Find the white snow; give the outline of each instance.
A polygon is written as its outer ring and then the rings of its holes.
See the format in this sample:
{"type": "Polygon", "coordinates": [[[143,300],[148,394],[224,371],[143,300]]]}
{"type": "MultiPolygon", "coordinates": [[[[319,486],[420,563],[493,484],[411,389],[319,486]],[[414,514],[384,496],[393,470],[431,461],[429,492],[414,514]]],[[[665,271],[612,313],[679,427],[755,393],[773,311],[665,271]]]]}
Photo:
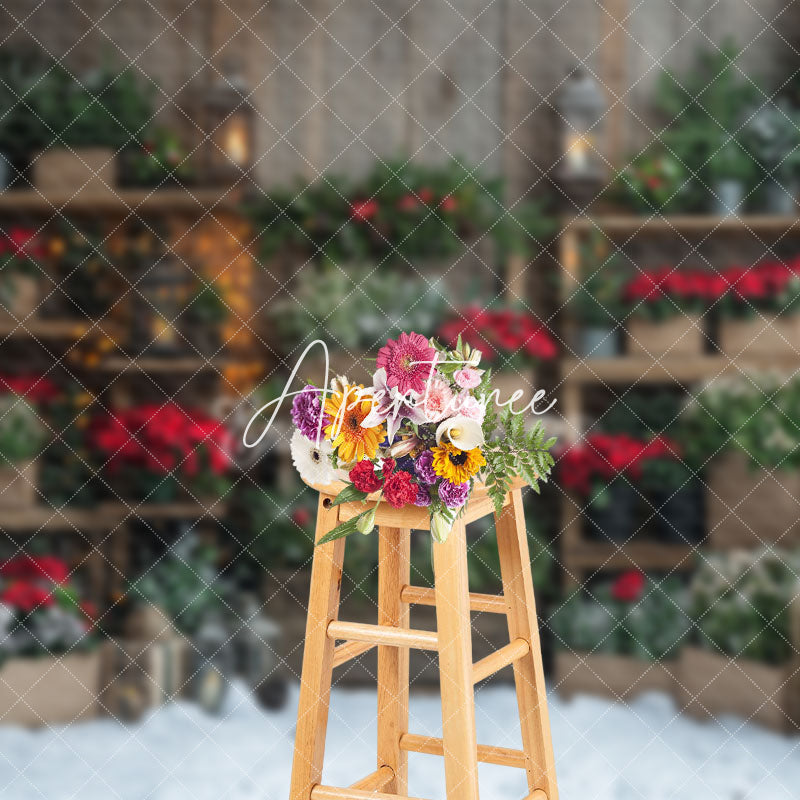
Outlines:
{"type": "MultiPolygon", "coordinates": [[[[280,712],[264,713],[241,687],[233,689],[222,717],[209,716],[191,703],[181,702],[162,707],[137,725],[124,726],[112,719],[100,719],[60,728],[31,731],[0,725],[0,799],[14,800],[287,800],[297,696],[294,686],[288,706],[280,712]]],[[[678,714],[668,697],[650,693],[626,706],[591,697],[578,697],[569,703],[552,696],[550,712],[562,800],[788,800],[800,796],[800,738],[783,737],[732,717],[700,723],[678,714]]],[[[374,770],[376,699],[373,691],[335,689],[332,698],[324,779],[327,784],[345,786],[374,770]]],[[[516,700],[510,686],[481,688],[476,697],[479,742],[519,747],[516,700]]],[[[482,800],[521,800],[527,793],[522,771],[483,764],[480,769],[482,800]]],[[[436,756],[412,755],[410,761],[410,795],[434,800],[444,797],[442,758],[436,756]]],[[[411,702],[411,731],[438,735],[441,729],[437,695],[414,693],[411,702]]]]}

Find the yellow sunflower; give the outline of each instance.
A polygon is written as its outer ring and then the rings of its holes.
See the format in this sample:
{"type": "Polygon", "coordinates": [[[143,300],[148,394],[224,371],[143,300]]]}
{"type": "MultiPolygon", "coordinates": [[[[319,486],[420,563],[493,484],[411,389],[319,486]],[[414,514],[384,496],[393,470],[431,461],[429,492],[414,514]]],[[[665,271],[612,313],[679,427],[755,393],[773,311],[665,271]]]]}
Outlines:
{"type": "Polygon", "coordinates": [[[375,457],[376,451],[385,436],[384,424],[369,428],[362,427],[361,422],[368,416],[373,404],[371,396],[359,397],[358,393],[362,386],[344,386],[342,392],[336,392],[326,398],[325,407],[325,414],[329,416],[331,421],[325,428],[325,434],[337,451],[339,462],[346,463],[360,460],[365,456],[371,459],[375,457]]]}
{"type": "Polygon", "coordinates": [[[435,473],[453,483],[462,483],[467,481],[479,471],[486,463],[481,451],[478,447],[468,450],[461,450],[449,443],[444,443],[439,446],[432,448],[433,458],[432,466],[435,473]]]}

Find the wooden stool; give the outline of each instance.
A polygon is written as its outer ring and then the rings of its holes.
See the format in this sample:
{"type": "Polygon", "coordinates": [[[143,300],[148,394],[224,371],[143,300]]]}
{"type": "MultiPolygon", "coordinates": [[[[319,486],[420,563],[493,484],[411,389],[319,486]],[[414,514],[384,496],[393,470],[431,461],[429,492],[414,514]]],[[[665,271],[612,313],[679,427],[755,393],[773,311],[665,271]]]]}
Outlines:
{"type": "MultiPolygon", "coordinates": [[[[408,751],[443,755],[448,800],[478,800],[478,761],[525,768],[530,793],[525,800],[558,800],[539,637],[521,493],[522,481],[517,481],[506,498],[502,515],[495,515],[503,588],[502,596],[469,593],[465,525],[494,512],[483,486],[475,486],[466,513],[457,521],[445,543],[433,543],[435,590],[410,585],[410,529],[429,529],[428,509],[409,507],[397,510],[382,501],[375,515],[380,537],[378,625],[338,621],[338,611],[345,538],[316,547],[313,562],[291,786],[290,800],[392,800],[407,798],[408,751]],[[321,785],[332,670],[377,645],[378,649],[378,734],[376,771],[345,789],[321,785]],[[473,685],[508,665],[513,663],[524,750],[477,745],[473,685]],[[443,721],[443,739],[408,732],[409,652],[410,647],[438,651],[443,721]],[[507,615],[510,643],[473,665],[470,610],[507,615]],[[438,631],[413,630],[409,627],[410,604],[435,605],[438,631]]],[[[320,492],[316,534],[317,541],[338,524],[365,510],[361,503],[330,504],[344,484],[316,487],[320,492]]]]}

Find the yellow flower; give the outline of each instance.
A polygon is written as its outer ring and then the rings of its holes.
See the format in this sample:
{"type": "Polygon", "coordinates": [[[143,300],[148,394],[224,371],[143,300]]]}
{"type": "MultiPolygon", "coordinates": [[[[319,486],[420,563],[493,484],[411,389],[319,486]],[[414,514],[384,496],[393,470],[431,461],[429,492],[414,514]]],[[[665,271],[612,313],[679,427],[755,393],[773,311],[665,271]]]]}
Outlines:
{"type": "Polygon", "coordinates": [[[385,437],[384,424],[369,428],[362,427],[361,423],[369,413],[373,405],[372,396],[360,397],[358,393],[362,386],[344,386],[342,392],[335,392],[327,396],[325,404],[325,412],[330,418],[330,422],[325,428],[325,436],[331,440],[333,448],[337,450],[339,461],[345,463],[360,460],[365,457],[374,458],[378,447],[385,437]]]}
{"type": "Polygon", "coordinates": [[[479,447],[468,450],[461,450],[449,443],[445,443],[439,446],[432,448],[433,458],[432,466],[435,473],[453,483],[462,483],[467,481],[479,471],[486,463],[479,447]]]}

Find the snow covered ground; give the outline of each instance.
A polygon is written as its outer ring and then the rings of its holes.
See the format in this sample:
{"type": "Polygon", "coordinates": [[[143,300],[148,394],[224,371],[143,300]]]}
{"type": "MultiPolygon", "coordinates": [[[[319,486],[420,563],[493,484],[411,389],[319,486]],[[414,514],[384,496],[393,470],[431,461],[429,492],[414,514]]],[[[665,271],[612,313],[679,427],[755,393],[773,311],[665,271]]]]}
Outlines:
{"type": "MultiPolygon", "coordinates": [[[[101,719],[59,729],[31,731],[0,726],[0,799],[14,800],[287,800],[297,693],[294,688],[289,705],[278,713],[264,713],[242,689],[230,693],[223,717],[210,717],[190,703],[176,703],[158,710],[141,723],[127,728],[113,720],[101,719]]],[[[581,696],[570,702],[551,699],[551,716],[562,800],[786,800],[800,798],[800,738],[785,738],[733,718],[701,723],[677,715],[669,698],[652,693],[626,706],[581,696]]],[[[334,690],[330,717],[325,783],[344,786],[374,770],[375,696],[370,690],[334,690]]],[[[476,695],[479,742],[519,747],[516,703],[511,687],[486,687],[476,695]]],[[[526,794],[523,775],[519,770],[481,765],[481,800],[521,800],[526,794]]],[[[437,756],[411,755],[410,794],[433,800],[444,797],[442,760],[437,756]]],[[[437,696],[416,693],[411,700],[411,731],[436,735],[441,729],[437,696]]]]}

